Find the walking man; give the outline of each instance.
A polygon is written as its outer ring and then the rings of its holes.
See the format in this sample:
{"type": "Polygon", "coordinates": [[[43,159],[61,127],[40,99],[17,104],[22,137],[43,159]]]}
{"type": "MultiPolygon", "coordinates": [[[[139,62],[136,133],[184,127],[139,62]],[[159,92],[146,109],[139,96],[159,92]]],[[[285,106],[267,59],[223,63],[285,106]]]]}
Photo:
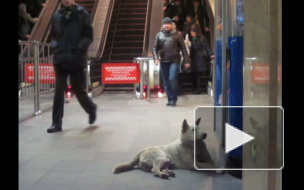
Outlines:
{"type": "Polygon", "coordinates": [[[67,84],[67,78],[69,75],[72,89],[85,112],[89,114],[89,124],[95,123],[97,106],[95,105],[86,92],[83,85],[85,79],[84,70],[87,65],[87,53],[89,45],[93,42],[93,28],[91,24],[88,12],[81,6],[74,2],[74,0],[61,0],[61,8],[56,12],[54,14],[52,18],[52,25],[50,34],[52,39],[51,44],[51,49],[53,53],[53,61],[56,79],[54,100],[53,102],[52,123],[51,127],[46,130],[50,133],[62,131],[62,121],[64,113],[64,94],[67,84]]]}
{"type": "Polygon", "coordinates": [[[172,21],[168,16],[163,19],[163,24],[160,32],[156,35],[152,53],[153,53],[153,57],[156,65],[160,64],[160,71],[162,75],[164,83],[164,87],[167,94],[168,100],[167,106],[176,106],[177,98],[178,84],[178,80],[179,68],[181,60],[180,51],[182,52],[183,57],[185,61],[185,67],[190,67],[188,53],[185,45],[183,36],[181,32],[177,31],[173,28],[172,21]]]}

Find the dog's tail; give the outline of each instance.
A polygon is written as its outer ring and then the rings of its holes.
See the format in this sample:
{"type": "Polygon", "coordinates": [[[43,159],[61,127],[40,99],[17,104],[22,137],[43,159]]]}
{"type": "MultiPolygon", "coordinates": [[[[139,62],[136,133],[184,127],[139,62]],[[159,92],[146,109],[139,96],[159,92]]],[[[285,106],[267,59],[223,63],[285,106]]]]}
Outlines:
{"type": "Polygon", "coordinates": [[[132,170],[135,166],[139,164],[139,162],[140,156],[142,152],[139,153],[134,157],[129,162],[122,164],[119,165],[114,168],[113,173],[116,174],[127,171],[132,170]]]}

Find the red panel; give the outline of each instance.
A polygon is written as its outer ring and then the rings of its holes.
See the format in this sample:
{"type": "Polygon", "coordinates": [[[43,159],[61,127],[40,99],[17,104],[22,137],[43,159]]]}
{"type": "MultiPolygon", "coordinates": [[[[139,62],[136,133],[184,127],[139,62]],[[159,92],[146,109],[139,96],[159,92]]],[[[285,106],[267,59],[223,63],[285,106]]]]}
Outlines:
{"type": "MultiPolygon", "coordinates": [[[[55,82],[55,76],[53,64],[49,63],[44,63],[39,65],[39,82],[42,84],[54,84],[55,82]]],[[[28,83],[34,83],[35,69],[34,64],[32,63],[26,63],[25,66],[25,82],[28,83]]]]}
{"type": "Polygon", "coordinates": [[[102,66],[102,83],[105,84],[135,84],[140,82],[140,77],[139,64],[135,63],[103,63],[102,66]]]}

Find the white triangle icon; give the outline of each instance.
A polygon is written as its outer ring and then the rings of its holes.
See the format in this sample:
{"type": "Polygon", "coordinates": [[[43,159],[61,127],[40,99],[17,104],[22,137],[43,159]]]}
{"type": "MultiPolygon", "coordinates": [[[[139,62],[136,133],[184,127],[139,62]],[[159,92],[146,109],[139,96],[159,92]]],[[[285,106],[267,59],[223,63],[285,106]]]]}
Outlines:
{"type": "Polygon", "coordinates": [[[225,139],[225,153],[227,153],[232,150],[254,139],[254,137],[245,133],[238,129],[232,126],[227,123],[225,123],[225,128],[226,132],[225,139]]]}

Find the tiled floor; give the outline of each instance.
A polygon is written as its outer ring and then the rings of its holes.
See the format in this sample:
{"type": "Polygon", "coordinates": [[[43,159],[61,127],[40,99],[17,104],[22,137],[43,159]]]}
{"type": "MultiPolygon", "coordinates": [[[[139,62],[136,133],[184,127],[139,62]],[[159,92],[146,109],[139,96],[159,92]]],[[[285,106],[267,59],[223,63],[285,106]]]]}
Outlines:
{"type": "MultiPolygon", "coordinates": [[[[70,103],[65,104],[65,110],[63,124],[63,132],[50,134],[45,131],[51,124],[51,114],[52,96],[45,100],[41,106],[44,110],[42,114],[37,117],[29,117],[32,103],[25,100],[19,103],[19,117],[23,117],[19,123],[19,190],[26,190],[115,190],[186,190],[242,190],[242,181],[226,173],[219,175],[212,171],[203,171],[175,170],[176,177],[166,180],[155,177],[150,173],[139,170],[135,170],[119,174],[112,174],[113,166],[127,161],[137,152],[148,146],[165,144],[175,140],[178,136],[182,122],[185,118],[192,124],[194,119],[194,107],[199,106],[213,106],[212,98],[207,95],[187,95],[179,96],[178,106],[174,107],[165,106],[167,99],[153,97],[149,104],[144,100],[134,100],[132,94],[103,94],[92,99],[98,106],[98,116],[96,122],[92,125],[88,125],[88,117],[75,98],[71,99],[70,103]]],[[[204,129],[208,134],[206,142],[212,156],[216,158],[219,153],[218,143],[213,134],[212,128],[208,125],[204,129]]],[[[211,121],[214,117],[208,117],[211,121]]]]}

